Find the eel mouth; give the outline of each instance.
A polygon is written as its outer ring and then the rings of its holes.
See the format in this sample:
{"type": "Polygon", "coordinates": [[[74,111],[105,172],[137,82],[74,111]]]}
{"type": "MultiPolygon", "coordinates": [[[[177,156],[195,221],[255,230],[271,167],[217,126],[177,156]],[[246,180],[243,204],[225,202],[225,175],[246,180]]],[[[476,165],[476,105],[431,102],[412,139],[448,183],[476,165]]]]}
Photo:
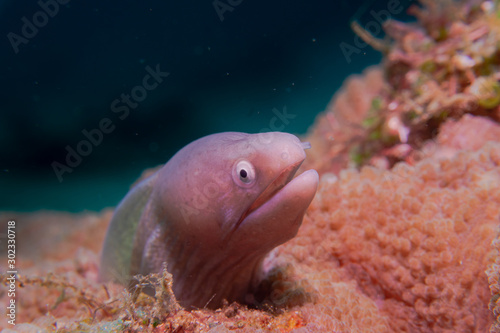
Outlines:
{"type": "Polygon", "coordinates": [[[242,215],[236,224],[234,230],[238,229],[238,228],[245,219],[249,215],[271,199],[271,198],[289,183],[294,177],[298,169],[305,159],[304,158],[296,162],[283,169],[279,175],[266,187],[256,199],[242,215]]]}

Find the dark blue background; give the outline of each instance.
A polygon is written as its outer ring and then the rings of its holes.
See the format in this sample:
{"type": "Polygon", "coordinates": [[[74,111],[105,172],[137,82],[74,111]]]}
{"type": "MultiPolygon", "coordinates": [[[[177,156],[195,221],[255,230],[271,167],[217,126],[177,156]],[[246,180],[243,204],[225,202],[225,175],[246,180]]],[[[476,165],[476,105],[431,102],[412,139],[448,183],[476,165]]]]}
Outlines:
{"type": "MultiPolygon", "coordinates": [[[[243,1],[220,20],[211,0],[159,1],[90,1],[70,0],[25,44],[20,45],[16,55],[7,36],[10,32],[20,35],[24,16],[33,23],[33,15],[42,9],[36,1],[10,1],[0,4],[0,61],[0,210],[21,210],[54,209],[74,211],[97,210],[116,204],[143,169],[163,163],[182,146],[199,137],[219,131],[258,132],[269,125],[274,108],[296,115],[282,131],[304,134],[346,77],[380,61],[381,55],[367,46],[347,61],[339,45],[343,42],[353,45],[354,35],[348,26],[351,19],[358,19],[362,25],[373,20],[369,11],[387,8],[387,1],[354,0],[350,1],[243,1]],[[55,160],[64,164],[68,146],[75,148],[84,137],[82,131],[97,128],[102,118],[111,118],[115,127],[71,173],[64,173],[61,183],[50,166],[55,160]],[[147,67],[157,66],[171,74],[122,120],[110,110],[111,102],[141,83],[147,67]]],[[[401,5],[406,9],[412,2],[401,0],[401,5]]],[[[403,12],[396,19],[407,20],[403,12]]]]}

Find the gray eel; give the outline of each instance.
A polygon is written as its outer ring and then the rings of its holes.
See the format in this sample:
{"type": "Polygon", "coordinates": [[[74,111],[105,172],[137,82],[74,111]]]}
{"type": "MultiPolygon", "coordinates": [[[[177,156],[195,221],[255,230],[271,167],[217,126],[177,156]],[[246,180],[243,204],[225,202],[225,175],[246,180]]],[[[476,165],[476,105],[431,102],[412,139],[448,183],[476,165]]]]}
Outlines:
{"type": "Polygon", "coordinates": [[[294,178],[296,172],[305,158],[305,153],[308,143],[303,143],[294,135],[278,132],[251,134],[232,132],[226,132],[207,136],[190,143],[174,155],[160,170],[131,189],[116,209],[108,228],[102,252],[99,276],[101,281],[117,281],[126,284],[134,275],[160,272],[165,262],[173,278],[173,291],[180,304],[187,308],[220,307],[223,300],[245,302],[263,277],[262,261],[272,249],[294,237],[297,233],[304,215],[316,192],[318,185],[318,173],[314,170],[309,170],[294,178]]]}

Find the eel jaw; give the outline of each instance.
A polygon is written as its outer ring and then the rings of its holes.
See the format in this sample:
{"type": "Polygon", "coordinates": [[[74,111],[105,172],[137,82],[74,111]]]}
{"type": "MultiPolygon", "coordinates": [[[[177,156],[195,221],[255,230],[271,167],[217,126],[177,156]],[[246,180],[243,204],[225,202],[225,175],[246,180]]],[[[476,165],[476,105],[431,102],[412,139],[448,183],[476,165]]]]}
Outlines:
{"type": "Polygon", "coordinates": [[[247,216],[267,202],[277,193],[289,183],[294,177],[297,171],[305,158],[294,163],[283,169],[281,173],[268,185],[242,215],[238,221],[235,225],[233,231],[239,228],[241,224],[246,218],[247,216]]]}

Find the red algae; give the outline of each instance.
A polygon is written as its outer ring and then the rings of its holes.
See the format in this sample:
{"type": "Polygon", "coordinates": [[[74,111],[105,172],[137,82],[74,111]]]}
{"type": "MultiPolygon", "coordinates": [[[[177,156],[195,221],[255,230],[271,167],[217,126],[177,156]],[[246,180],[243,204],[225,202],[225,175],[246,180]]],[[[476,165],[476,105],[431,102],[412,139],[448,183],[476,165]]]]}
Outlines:
{"type": "MultiPolygon", "coordinates": [[[[445,122],[459,119],[464,115],[469,114],[489,119],[497,125],[500,118],[500,25],[498,2],[484,1],[420,1],[422,6],[413,5],[409,11],[417,17],[418,23],[405,23],[389,20],[383,25],[392,42],[381,65],[367,69],[363,75],[348,79],[324,113],[319,115],[306,138],[314,147],[307,153],[311,158],[305,162],[304,168],[314,167],[320,172],[338,172],[347,167],[370,165],[390,169],[396,162],[405,161],[411,164],[422,158],[420,151],[423,146],[429,146],[436,138],[445,122]]],[[[364,38],[372,38],[369,34],[363,33],[364,38]]],[[[473,139],[465,133],[467,140],[473,139]]]]}

